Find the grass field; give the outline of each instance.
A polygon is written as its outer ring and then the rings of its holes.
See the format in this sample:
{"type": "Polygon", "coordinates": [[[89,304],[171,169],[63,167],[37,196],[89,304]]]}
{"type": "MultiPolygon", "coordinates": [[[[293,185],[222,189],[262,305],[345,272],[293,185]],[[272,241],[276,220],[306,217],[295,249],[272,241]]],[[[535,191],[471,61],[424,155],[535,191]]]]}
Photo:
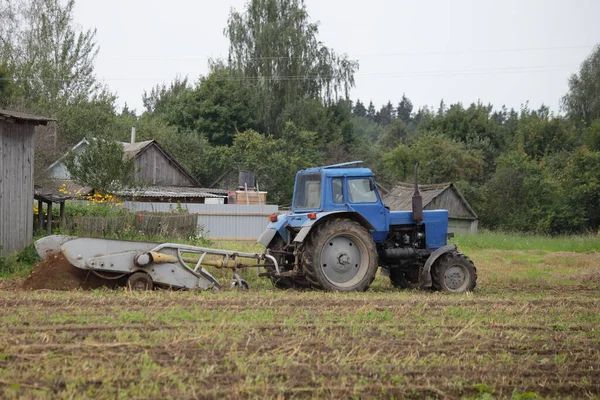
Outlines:
{"type": "MultiPolygon", "coordinates": [[[[575,244],[559,241],[549,244],[538,238],[531,238],[529,247],[516,247],[523,240],[505,236],[515,249],[507,249],[501,237],[481,238],[458,237],[456,241],[478,266],[479,283],[474,293],[457,295],[391,289],[386,277],[378,277],[369,292],[351,294],[277,291],[250,271],[245,274],[253,286],[248,292],[129,292],[122,290],[65,291],[19,291],[20,277],[0,281],[0,398],[295,398],[537,398],[599,398],[600,390],[600,254],[593,250],[594,236],[575,244]]],[[[254,246],[219,242],[215,245],[250,251],[254,246]]]]}

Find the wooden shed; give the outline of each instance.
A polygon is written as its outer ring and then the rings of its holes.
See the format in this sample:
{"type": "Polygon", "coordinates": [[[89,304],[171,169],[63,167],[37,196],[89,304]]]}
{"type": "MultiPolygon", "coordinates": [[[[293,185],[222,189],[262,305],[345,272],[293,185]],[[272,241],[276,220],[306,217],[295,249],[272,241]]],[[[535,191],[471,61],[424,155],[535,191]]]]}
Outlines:
{"type": "MultiPolygon", "coordinates": [[[[174,202],[197,203],[222,203],[226,201],[228,192],[224,190],[201,188],[192,175],[180,164],[155,140],[136,142],[132,138],[132,142],[122,142],[125,158],[134,158],[135,182],[139,187],[127,189],[114,193],[126,200],[131,200],[147,202],[174,202]]],[[[49,177],[58,184],[65,184],[67,188],[75,186],[64,164],[64,160],[69,154],[73,153],[77,155],[82,153],[89,144],[88,139],[83,139],[78,143],[67,153],[48,167],[49,177]]],[[[84,194],[93,192],[93,188],[82,188],[84,194]]]]}
{"type": "Polygon", "coordinates": [[[33,237],[33,220],[34,186],[33,180],[34,168],[34,130],[36,125],[45,125],[53,119],[0,109],[0,254],[6,254],[21,250],[31,242],[33,237]]]}
{"type": "MultiPolygon", "coordinates": [[[[452,182],[434,185],[420,185],[419,187],[423,201],[423,206],[424,210],[431,210],[444,209],[449,211],[449,224],[448,231],[455,233],[469,233],[473,234],[477,233],[478,225],[478,216],[452,182]]],[[[394,211],[407,211],[412,209],[412,198],[414,191],[414,184],[406,183],[398,183],[384,198],[384,203],[394,211]]]]}

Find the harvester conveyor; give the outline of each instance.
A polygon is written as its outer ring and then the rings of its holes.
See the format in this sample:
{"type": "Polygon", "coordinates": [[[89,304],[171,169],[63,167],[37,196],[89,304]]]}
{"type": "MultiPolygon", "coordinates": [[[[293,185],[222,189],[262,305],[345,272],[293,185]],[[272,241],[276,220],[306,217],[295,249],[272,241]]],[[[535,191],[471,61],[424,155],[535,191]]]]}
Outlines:
{"type": "Polygon", "coordinates": [[[36,250],[42,258],[62,254],[71,265],[80,269],[89,271],[105,279],[127,279],[127,285],[133,288],[146,289],[156,285],[168,287],[190,289],[221,289],[222,285],[203,266],[231,269],[233,277],[232,285],[247,289],[248,283],[239,277],[238,270],[243,268],[264,267],[274,269],[274,273],[279,274],[279,267],[276,259],[268,253],[252,253],[208,248],[172,243],[158,243],[74,237],[69,236],[53,235],[38,240],[35,244],[36,250]]]}

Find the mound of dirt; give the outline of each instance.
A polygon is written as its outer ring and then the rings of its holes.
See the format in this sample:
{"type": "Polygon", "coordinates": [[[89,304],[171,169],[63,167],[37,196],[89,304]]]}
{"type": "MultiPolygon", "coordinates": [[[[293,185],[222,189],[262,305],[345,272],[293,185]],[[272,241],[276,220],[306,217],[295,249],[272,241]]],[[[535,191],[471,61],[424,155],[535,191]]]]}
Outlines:
{"type": "Polygon", "coordinates": [[[72,266],[62,254],[48,255],[42,262],[37,265],[23,283],[22,288],[26,290],[48,289],[55,290],[93,289],[108,285],[108,281],[102,279],[90,272],[72,266]]]}

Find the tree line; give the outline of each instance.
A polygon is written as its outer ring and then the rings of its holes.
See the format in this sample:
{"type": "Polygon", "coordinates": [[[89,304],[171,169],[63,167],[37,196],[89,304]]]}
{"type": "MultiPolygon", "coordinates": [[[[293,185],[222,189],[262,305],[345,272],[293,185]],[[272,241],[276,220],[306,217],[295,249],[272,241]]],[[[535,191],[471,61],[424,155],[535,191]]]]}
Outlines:
{"type": "MultiPolygon", "coordinates": [[[[348,97],[359,63],[325,46],[318,38],[318,24],[312,22],[302,0],[252,0],[241,10],[232,10],[223,30],[230,42],[228,59],[209,61],[209,73],[193,81],[178,76],[170,83],[151,88],[143,94],[143,110],[116,109],[116,96],[94,76],[94,61],[98,51],[94,30],[77,30],[73,18],[74,0],[0,0],[0,106],[56,117],[58,138],[55,156],[85,137],[127,141],[131,125],[136,125],[139,140],[156,139],[205,186],[218,185],[219,178],[230,171],[253,170],[262,189],[268,190],[271,203],[290,204],[296,170],[311,166],[363,159],[375,172],[379,183],[390,189],[397,181],[410,181],[413,162],[421,161],[421,183],[454,182],[481,218],[481,226],[491,229],[555,234],[598,230],[600,219],[600,47],[596,47],[569,81],[569,89],[562,99],[563,114],[556,114],[544,106],[534,110],[525,103],[520,109],[496,108],[478,101],[466,106],[461,103],[415,108],[407,94],[379,106],[348,97]]],[[[38,168],[50,161],[40,160],[38,168]]]]}

